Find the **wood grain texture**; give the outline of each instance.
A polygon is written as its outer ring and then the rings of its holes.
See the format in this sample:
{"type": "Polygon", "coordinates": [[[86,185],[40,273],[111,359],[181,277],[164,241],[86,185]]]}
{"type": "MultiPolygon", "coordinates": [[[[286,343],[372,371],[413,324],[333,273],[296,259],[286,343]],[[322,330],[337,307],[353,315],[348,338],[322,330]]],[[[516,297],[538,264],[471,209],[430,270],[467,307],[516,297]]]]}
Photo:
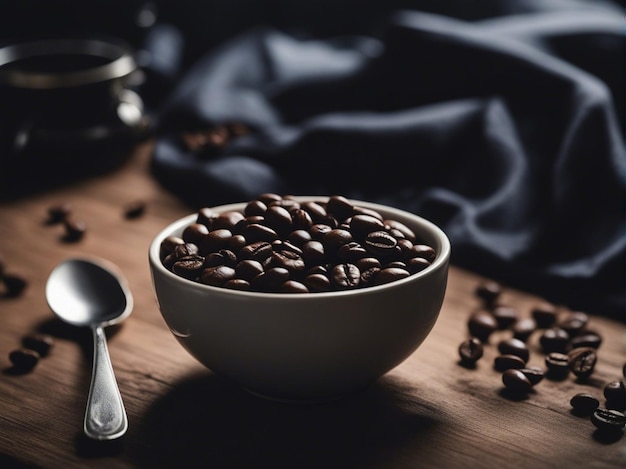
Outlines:
{"type": "MultiPolygon", "coordinates": [[[[604,336],[595,373],[588,382],[543,380],[525,399],[514,399],[504,393],[500,375],[492,366],[498,340],[511,334],[501,330],[493,336],[475,370],[459,366],[457,346],[467,335],[467,317],[480,304],[473,291],[482,278],[452,266],[446,298],[437,324],[424,344],[402,364],[361,393],[330,403],[315,405],[289,405],[259,399],[211,373],[189,356],[175,340],[161,319],[153,294],[147,259],[148,243],[166,224],[193,211],[160,187],[149,174],[150,143],[145,145],[120,170],[42,195],[0,204],[0,249],[9,271],[23,275],[30,283],[20,298],[0,298],[0,369],[0,467],[124,467],[403,468],[428,467],[448,468],[485,467],[623,467],[626,462],[624,440],[598,438],[589,420],[570,413],[569,399],[577,392],[588,391],[601,398],[605,383],[621,378],[624,361],[624,323],[593,316],[590,325],[604,336]],[[91,372],[91,333],[59,324],[47,307],[43,291],[47,277],[56,264],[73,255],[97,255],[118,265],[129,281],[135,301],[134,312],[122,326],[107,329],[110,354],[129,418],[129,433],[113,442],[92,442],[82,436],[82,422],[91,372]],[[8,355],[27,333],[40,330],[55,336],[55,348],[29,374],[11,374],[8,355]],[[88,232],[79,243],[63,243],[61,226],[45,224],[48,206],[61,202],[70,202],[74,215],[88,223],[88,232]],[[139,198],[148,203],[143,217],[131,220],[124,218],[124,207],[139,198]]],[[[527,314],[539,298],[507,288],[503,300],[527,314]]],[[[544,366],[537,333],[530,338],[531,365],[544,366]]]]}

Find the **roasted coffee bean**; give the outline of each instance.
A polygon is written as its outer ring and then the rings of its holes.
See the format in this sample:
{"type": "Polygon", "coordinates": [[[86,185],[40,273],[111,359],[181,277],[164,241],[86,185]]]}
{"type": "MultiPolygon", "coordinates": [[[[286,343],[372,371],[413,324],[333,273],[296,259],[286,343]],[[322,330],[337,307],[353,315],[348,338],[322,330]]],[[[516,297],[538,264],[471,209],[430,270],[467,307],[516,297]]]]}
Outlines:
{"type": "Polygon", "coordinates": [[[194,223],[189,225],[183,230],[182,235],[182,239],[187,243],[192,243],[201,246],[204,238],[209,234],[209,230],[206,225],[198,223],[194,223]]]}
{"type": "Polygon", "coordinates": [[[267,209],[267,205],[259,200],[252,200],[246,204],[244,210],[244,214],[246,217],[253,216],[263,216],[267,209]]]}
{"type": "Polygon", "coordinates": [[[461,359],[462,363],[472,365],[476,363],[483,355],[484,351],[484,348],[481,340],[475,337],[470,337],[462,342],[459,346],[458,351],[459,355],[461,359]]]}
{"type": "Polygon", "coordinates": [[[187,257],[199,255],[199,250],[198,246],[192,243],[183,243],[185,244],[177,245],[174,249],[174,255],[177,259],[181,259],[187,257]]]}
{"type": "Polygon", "coordinates": [[[370,215],[359,214],[352,217],[350,221],[350,229],[354,237],[359,240],[363,240],[370,233],[376,231],[384,230],[385,226],[381,220],[370,215]]]}
{"type": "Polygon", "coordinates": [[[585,328],[589,321],[589,317],[586,313],[577,311],[568,313],[567,316],[558,323],[558,327],[566,331],[572,337],[576,335],[585,328]]]}
{"type": "Polygon", "coordinates": [[[336,228],[331,230],[323,236],[322,242],[324,246],[328,253],[332,254],[337,253],[340,248],[344,245],[353,241],[352,235],[349,231],[340,228],[336,228]]]}
{"type": "Polygon", "coordinates": [[[527,362],[529,358],[529,350],[525,343],[519,339],[513,338],[509,338],[499,342],[497,347],[500,354],[505,355],[515,355],[521,358],[525,362],[527,362]]]}
{"type": "Polygon", "coordinates": [[[520,318],[515,322],[511,328],[512,329],[514,338],[515,338],[524,342],[527,342],[530,337],[536,329],[537,327],[535,320],[531,318],[520,318]]]}
{"type": "Polygon", "coordinates": [[[292,229],[297,230],[301,229],[304,230],[308,230],[313,225],[313,221],[310,214],[306,210],[299,208],[291,212],[292,224],[292,229]]]}
{"type": "Polygon", "coordinates": [[[128,203],[124,208],[124,217],[128,219],[135,219],[140,217],[144,215],[146,211],[147,205],[144,200],[135,200],[128,203]]]}
{"type": "Polygon", "coordinates": [[[336,265],[332,270],[331,277],[332,284],[341,289],[349,289],[357,287],[359,285],[361,272],[359,270],[354,264],[346,263],[336,265]]]}
{"type": "Polygon", "coordinates": [[[309,293],[307,286],[300,282],[293,280],[288,280],[282,284],[278,287],[278,291],[284,293],[309,293]]]}
{"type": "Polygon", "coordinates": [[[388,257],[396,252],[397,243],[396,239],[385,231],[376,231],[368,234],[364,241],[364,245],[367,250],[373,254],[379,256],[388,257]]]}
{"type": "Polygon", "coordinates": [[[356,263],[361,259],[369,255],[367,251],[360,243],[353,241],[343,245],[338,249],[337,253],[337,257],[341,260],[347,262],[356,263]]]}
{"type": "Polygon", "coordinates": [[[626,425],[626,415],[622,412],[616,410],[601,408],[597,408],[592,414],[590,419],[592,423],[599,431],[606,432],[621,432],[626,425]]]}
{"type": "Polygon", "coordinates": [[[377,281],[377,275],[382,270],[378,267],[372,267],[365,270],[359,269],[361,272],[360,284],[365,286],[382,284],[377,281]]]}
{"type": "Polygon", "coordinates": [[[237,211],[226,211],[228,212],[219,213],[212,221],[211,231],[216,230],[223,229],[228,230],[232,232],[238,223],[246,217],[242,213],[237,211]]]}
{"type": "Polygon", "coordinates": [[[403,223],[397,220],[386,219],[382,222],[387,230],[396,230],[402,233],[403,237],[407,239],[413,243],[415,243],[417,237],[413,230],[412,230],[407,226],[403,223]]]}
{"type": "Polygon", "coordinates": [[[313,224],[322,223],[326,219],[328,215],[325,208],[320,204],[316,202],[311,201],[307,201],[302,203],[300,208],[305,211],[309,214],[312,220],[313,224]]]}
{"type": "Polygon", "coordinates": [[[326,253],[324,245],[320,241],[312,240],[303,244],[302,249],[302,257],[308,265],[322,264],[326,259],[326,253]]]}
{"type": "Polygon", "coordinates": [[[566,351],[570,338],[569,334],[563,329],[557,327],[553,327],[544,331],[539,340],[544,353],[548,354],[554,352],[564,353],[566,351]]]}
{"type": "Polygon", "coordinates": [[[225,282],[221,287],[225,288],[242,291],[247,291],[251,289],[250,283],[246,280],[239,278],[234,278],[225,282]]]}
{"type": "Polygon", "coordinates": [[[389,283],[398,280],[408,277],[410,274],[406,269],[391,267],[381,269],[376,274],[375,280],[378,285],[389,283]]]}
{"type": "Polygon", "coordinates": [[[362,272],[372,268],[378,268],[380,269],[382,267],[380,262],[377,258],[369,257],[365,257],[356,261],[355,264],[362,272]]]}
{"type": "Polygon", "coordinates": [[[568,355],[562,353],[556,352],[550,352],[545,358],[545,363],[547,367],[548,376],[555,379],[564,379],[568,375],[570,370],[569,365],[569,359],[568,355]]]}
{"type": "Polygon", "coordinates": [[[508,328],[514,324],[517,320],[519,316],[519,311],[515,308],[511,306],[503,305],[497,305],[492,310],[492,314],[496,320],[498,324],[498,329],[503,330],[508,328]]]}
{"type": "Polygon", "coordinates": [[[250,259],[240,261],[235,268],[236,277],[243,279],[247,281],[251,281],[255,277],[260,274],[264,271],[262,264],[258,261],[250,259]]]}
{"type": "Polygon", "coordinates": [[[408,269],[410,273],[414,274],[422,271],[432,264],[426,259],[420,257],[416,257],[407,260],[406,263],[408,269]]]}
{"type": "Polygon", "coordinates": [[[207,228],[212,229],[213,220],[217,217],[217,213],[212,209],[208,207],[202,207],[197,212],[196,223],[205,225],[207,228]]]}
{"type": "Polygon", "coordinates": [[[543,380],[545,373],[541,368],[535,367],[530,367],[524,368],[518,370],[523,373],[533,386],[537,384],[543,380]]]}
{"type": "Polygon", "coordinates": [[[241,234],[234,234],[228,241],[225,248],[235,253],[239,253],[242,248],[248,244],[249,244],[246,238],[241,234]]]}
{"type": "Polygon", "coordinates": [[[20,275],[12,273],[5,272],[3,276],[0,278],[0,282],[4,284],[4,295],[9,298],[14,298],[20,296],[24,291],[28,285],[28,283],[26,279],[20,275]]]}
{"type": "Polygon", "coordinates": [[[540,303],[534,307],[531,311],[531,315],[535,320],[537,324],[538,328],[546,329],[551,327],[555,324],[557,317],[557,310],[555,306],[549,303],[540,303]]]}
{"type": "Polygon", "coordinates": [[[302,229],[298,229],[290,233],[288,237],[289,241],[298,246],[301,247],[307,242],[312,240],[312,237],[309,231],[302,229]]]}
{"type": "Polygon", "coordinates": [[[48,223],[52,224],[61,223],[71,215],[72,211],[72,207],[68,202],[64,202],[48,207],[48,223]]]}
{"type": "Polygon", "coordinates": [[[40,357],[44,357],[48,355],[54,344],[54,341],[52,337],[46,334],[35,333],[27,335],[22,338],[22,345],[25,349],[33,350],[38,353],[40,357]]]}
{"type": "Polygon", "coordinates": [[[255,291],[274,292],[278,290],[279,286],[286,282],[290,278],[290,274],[288,270],[282,267],[273,267],[256,276],[251,282],[251,286],[255,291]]]}
{"type": "Polygon", "coordinates": [[[326,234],[330,232],[333,228],[327,224],[314,224],[311,228],[310,233],[313,240],[322,241],[326,234]]]}
{"type": "Polygon", "coordinates": [[[182,277],[188,279],[194,279],[198,277],[204,268],[204,263],[205,259],[201,256],[189,256],[184,258],[180,259],[173,263],[172,268],[173,272],[182,277]]]}
{"type": "Polygon", "coordinates": [[[285,208],[281,206],[269,206],[264,215],[267,226],[276,232],[285,235],[293,231],[292,226],[292,217],[289,211],[285,208]]]}
{"type": "Polygon", "coordinates": [[[161,242],[160,247],[160,252],[159,254],[162,261],[166,256],[174,252],[176,246],[184,244],[185,242],[181,237],[175,236],[168,236],[161,242]]]}
{"type": "Polygon", "coordinates": [[[606,384],[603,390],[603,394],[606,400],[606,408],[611,409],[622,411],[626,410],[626,386],[623,380],[616,380],[610,382],[606,384]]]}
{"type": "Polygon", "coordinates": [[[308,289],[312,292],[326,292],[331,290],[331,282],[327,275],[320,273],[314,273],[310,274],[304,278],[303,282],[308,289]]]}
{"type": "Polygon", "coordinates": [[[232,267],[222,266],[217,266],[213,267],[210,267],[203,270],[200,275],[200,282],[208,285],[215,286],[221,286],[226,283],[226,282],[235,278],[235,271],[232,267]]]}
{"type": "Polygon", "coordinates": [[[578,378],[585,379],[589,377],[594,371],[597,360],[596,349],[587,347],[573,349],[568,355],[568,364],[570,369],[578,378]]]}
{"type": "Polygon", "coordinates": [[[329,213],[339,220],[343,220],[347,218],[352,215],[353,211],[353,204],[343,196],[334,195],[329,198],[326,207],[327,212],[329,213]]]}
{"type": "Polygon", "coordinates": [[[602,343],[602,337],[597,332],[589,331],[580,331],[577,335],[570,340],[569,345],[571,348],[590,347],[596,349],[598,349],[602,343]]]}
{"type": "Polygon", "coordinates": [[[9,359],[17,371],[24,372],[32,370],[38,363],[40,358],[39,354],[35,351],[30,349],[25,348],[22,348],[11,351],[9,354],[9,359]]]}
{"type": "Polygon", "coordinates": [[[600,403],[598,399],[594,396],[588,393],[579,393],[570,398],[570,404],[574,412],[578,415],[590,415],[598,408],[600,403]]]}
{"type": "Polygon", "coordinates": [[[415,257],[424,258],[430,262],[434,262],[436,255],[435,250],[430,246],[422,244],[415,244],[410,250],[409,257],[415,257]]]}
{"type": "Polygon", "coordinates": [[[239,255],[239,259],[244,260],[248,259],[255,260],[262,263],[266,259],[271,256],[273,250],[271,244],[267,242],[262,241],[260,242],[256,242],[245,246],[240,250],[239,255]]]}
{"type": "Polygon", "coordinates": [[[483,342],[487,342],[492,333],[497,329],[497,323],[494,317],[489,313],[483,310],[479,310],[471,315],[468,322],[468,327],[470,335],[478,338],[483,342]]]}
{"type": "Polygon", "coordinates": [[[280,201],[282,198],[280,195],[272,193],[264,193],[257,197],[258,200],[262,202],[267,206],[274,202],[280,201]]]}
{"type": "Polygon", "coordinates": [[[87,231],[87,227],[86,223],[81,220],[66,218],[63,222],[65,230],[65,240],[68,241],[75,242],[81,240],[84,236],[87,231]]]}
{"type": "Polygon", "coordinates": [[[270,259],[269,266],[274,267],[282,267],[286,269],[292,273],[296,273],[303,272],[305,268],[305,262],[302,257],[298,254],[292,251],[286,250],[278,252],[273,252],[269,259],[270,259]]]}
{"type": "Polygon", "coordinates": [[[263,225],[258,223],[254,223],[245,227],[242,233],[249,242],[258,242],[260,241],[271,242],[279,238],[278,234],[275,230],[268,226],[263,225]]]}
{"type": "Polygon", "coordinates": [[[519,357],[515,355],[506,354],[496,356],[494,360],[494,368],[498,371],[504,371],[508,369],[521,369],[525,368],[526,364],[524,360],[519,357]]]}
{"type": "Polygon", "coordinates": [[[204,266],[209,267],[223,265],[230,267],[235,267],[237,263],[237,257],[234,252],[227,249],[222,249],[221,251],[215,252],[210,253],[206,256],[204,266]]]}
{"type": "Polygon", "coordinates": [[[508,369],[503,372],[502,377],[502,381],[506,388],[514,392],[525,393],[529,392],[532,388],[532,384],[528,378],[521,371],[517,369],[508,369]]]}
{"type": "Polygon", "coordinates": [[[475,288],[475,293],[480,299],[484,301],[485,305],[489,307],[494,304],[496,300],[500,297],[502,290],[500,284],[494,281],[483,281],[475,288]]]}

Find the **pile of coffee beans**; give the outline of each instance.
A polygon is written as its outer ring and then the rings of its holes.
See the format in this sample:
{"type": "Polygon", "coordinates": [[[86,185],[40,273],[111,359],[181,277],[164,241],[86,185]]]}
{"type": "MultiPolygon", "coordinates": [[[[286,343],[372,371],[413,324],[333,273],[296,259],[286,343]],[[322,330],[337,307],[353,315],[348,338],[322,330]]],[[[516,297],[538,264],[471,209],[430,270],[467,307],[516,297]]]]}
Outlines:
{"type": "Polygon", "coordinates": [[[201,159],[209,159],[220,154],[223,149],[234,139],[238,137],[243,136],[251,132],[250,127],[242,123],[236,122],[231,122],[227,123],[219,123],[204,129],[188,130],[181,133],[180,138],[187,150],[192,152],[201,159]]]}
{"type": "MultiPolygon", "coordinates": [[[[474,292],[482,303],[480,308],[470,314],[467,323],[469,337],[461,342],[458,348],[460,364],[468,368],[475,368],[477,363],[483,356],[485,347],[490,345],[490,340],[496,331],[510,331],[509,337],[498,341],[496,345],[498,353],[494,359],[493,368],[502,374],[502,382],[507,392],[524,395],[529,392],[545,377],[552,381],[563,381],[573,374],[577,383],[588,383],[598,361],[598,350],[602,343],[602,335],[588,327],[590,318],[586,313],[579,311],[559,311],[554,305],[544,302],[533,306],[528,317],[523,317],[515,306],[502,303],[502,287],[496,282],[488,280],[477,285],[474,292]],[[538,343],[543,356],[544,367],[529,367],[530,351],[528,340],[534,334],[538,335],[538,343]]],[[[589,393],[579,393],[569,399],[573,415],[587,416],[601,433],[622,432],[626,423],[626,364],[624,364],[623,377],[604,384],[604,407],[599,398],[589,393]]]]}
{"type": "Polygon", "coordinates": [[[12,350],[9,354],[9,359],[13,366],[13,370],[18,373],[24,373],[32,370],[38,363],[40,359],[48,355],[54,344],[53,338],[47,334],[33,333],[23,337],[21,347],[12,350]]]}
{"type": "Polygon", "coordinates": [[[244,210],[215,213],[210,207],[198,210],[196,221],[185,228],[180,237],[170,236],[161,243],[160,257],[165,267],[180,276],[204,284],[232,289],[265,292],[296,293],[339,291],[384,284],[407,277],[430,266],[436,256],[434,248],[426,244],[406,225],[396,220],[386,219],[376,211],[355,205],[343,196],[335,195],[321,202],[312,201],[300,202],[291,197],[274,194],[263,194],[246,204],[244,210]]]}

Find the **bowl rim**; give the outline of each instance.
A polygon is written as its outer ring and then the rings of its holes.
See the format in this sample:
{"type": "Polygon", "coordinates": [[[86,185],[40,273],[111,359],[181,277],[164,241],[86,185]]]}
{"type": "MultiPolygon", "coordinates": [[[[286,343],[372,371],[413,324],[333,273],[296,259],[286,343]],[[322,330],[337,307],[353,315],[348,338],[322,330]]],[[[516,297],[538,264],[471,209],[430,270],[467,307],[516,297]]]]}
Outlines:
{"type": "MultiPolygon", "coordinates": [[[[148,255],[151,266],[166,277],[196,290],[218,293],[222,295],[231,295],[235,297],[267,299],[290,298],[320,298],[347,297],[396,288],[407,283],[411,283],[438,270],[449,262],[451,250],[451,245],[448,237],[442,229],[431,221],[411,212],[382,204],[354,199],[347,199],[352,203],[361,207],[389,213],[391,218],[396,215],[405,218],[411,218],[434,235],[438,240],[441,246],[433,263],[425,269],[402,279],[396,280],[385,284],[362,288],[324,292],[293,293],[260,292],[231,289],[203,284],[177,275],[166,268],[161,261],[159,254],[161,241],[172,233],[186,226],[197,218],[197,212],[191,213],[168,224],[150,242],[148,255]]],[[[242,210],[248,202],[239,202],[208,207],[219,213],[234,210],[242,210]]],[[[328,200],[329,196],[292,196],[292,198],[300,202],[310,201],[319,202],[328,200]]]]}

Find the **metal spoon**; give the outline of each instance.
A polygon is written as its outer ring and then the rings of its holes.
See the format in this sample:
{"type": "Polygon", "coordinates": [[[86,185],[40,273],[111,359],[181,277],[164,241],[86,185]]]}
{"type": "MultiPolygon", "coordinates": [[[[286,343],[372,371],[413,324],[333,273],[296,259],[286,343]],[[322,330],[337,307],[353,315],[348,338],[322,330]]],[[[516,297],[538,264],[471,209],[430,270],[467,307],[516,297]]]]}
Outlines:
{"type": "Polygon", "coordinates": [[[76,258],[66,260],[54,268],[49,277],[46,286],[46,299],[51,310],[62,320],[73,325],[90,327],[93,331],[94,349],[92,376],[84,422],[84,432],[88,437],[99,440],[109,440],[122,436],[128,428],[127,417],[111,364],[104,331],[104,327],[117,323],[129,315],[133,306],[133,300],[125,280],[113,265],[101,260],[76,258]]]}

